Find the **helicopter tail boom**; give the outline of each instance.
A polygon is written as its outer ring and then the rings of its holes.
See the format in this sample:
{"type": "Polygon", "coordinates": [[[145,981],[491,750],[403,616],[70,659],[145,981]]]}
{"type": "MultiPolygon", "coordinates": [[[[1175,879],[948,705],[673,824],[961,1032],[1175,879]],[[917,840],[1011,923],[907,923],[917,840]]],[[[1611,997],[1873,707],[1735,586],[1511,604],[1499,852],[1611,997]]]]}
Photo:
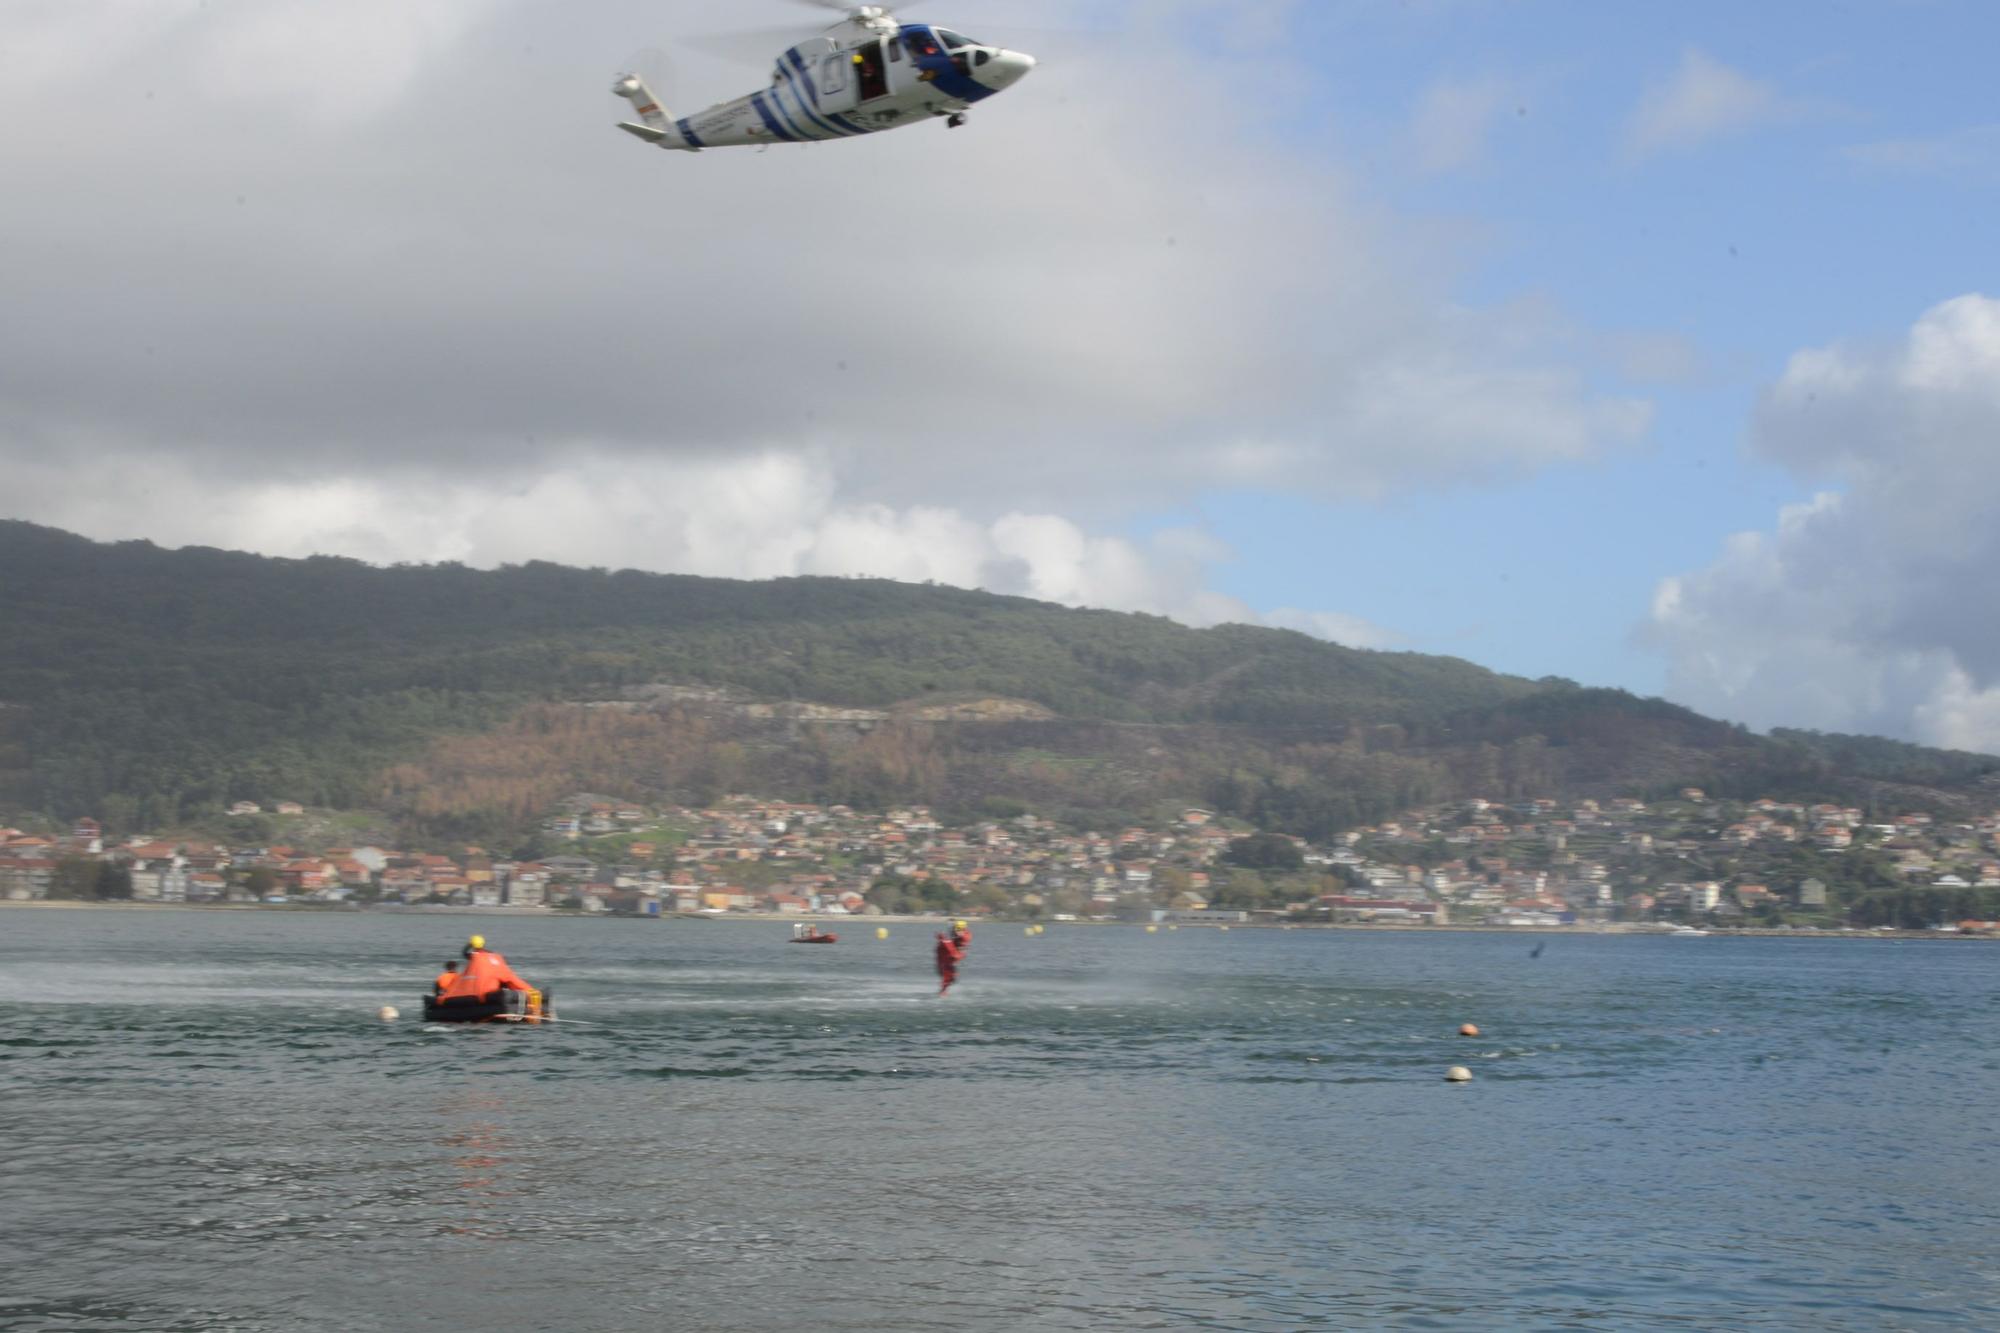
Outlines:
{"type": "Polygon", "coordinates": [[[677,129],[670,115],[640,77],[634,74],[620,75],[611,91],[632,103],[641,123],[620,122],[618,127],[657,146],[698,151],[696,145],[687,141],[686,136],[677,129]]]}

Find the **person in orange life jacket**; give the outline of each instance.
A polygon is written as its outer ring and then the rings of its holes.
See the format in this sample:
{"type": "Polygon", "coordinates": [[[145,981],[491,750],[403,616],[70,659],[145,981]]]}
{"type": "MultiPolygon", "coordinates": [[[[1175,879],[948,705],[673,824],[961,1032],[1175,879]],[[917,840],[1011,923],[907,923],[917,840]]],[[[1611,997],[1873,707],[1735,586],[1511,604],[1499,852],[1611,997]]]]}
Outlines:
{"type": "Polygon", "coordinates": [[[502,989],[527,991],[532,988],[510,969],[503,956],[485,948],[484,936],[472,935],[464,950],[466,963],[456,988],[458,993],[485,998],[502,989]]]}
{"type": "Polygon", "coordinates": [[[443,970],[435,980],[433,991],[434,995],[441,997],[449,992],[459,979],[458,961],[448,961],[443,964],[443,970]]]}
{"type": "Polygon", "coordinates": [[[965,957],[969,944],[969,929],[961,925],[956,927],[948,934],[941,932],[936,936],[935,961],[941,984],[938,994],[943,996],[957,979],[957,965],[965,957]]]}

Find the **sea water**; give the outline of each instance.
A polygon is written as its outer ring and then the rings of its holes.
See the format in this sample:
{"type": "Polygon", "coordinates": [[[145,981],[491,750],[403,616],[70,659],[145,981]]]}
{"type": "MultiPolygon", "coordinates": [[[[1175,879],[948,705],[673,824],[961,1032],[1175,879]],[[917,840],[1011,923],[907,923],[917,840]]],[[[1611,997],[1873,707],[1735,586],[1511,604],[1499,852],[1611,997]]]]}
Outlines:
{"type": "Polygon", "coordinates": [[[835,946],[790,947],[784,924],[329,913],[0,910],[0,1326],[12,1330],[615,1330],[2000,1328],[1999,948],[1962,942],[1248,930],[979,926],[958,988],[938,1000],[926,927],[851,923],[835,946]],[[573,1021],[542,1028],[446,1028],[421,1022],[421,990],[477,929],[573,1021]]]}

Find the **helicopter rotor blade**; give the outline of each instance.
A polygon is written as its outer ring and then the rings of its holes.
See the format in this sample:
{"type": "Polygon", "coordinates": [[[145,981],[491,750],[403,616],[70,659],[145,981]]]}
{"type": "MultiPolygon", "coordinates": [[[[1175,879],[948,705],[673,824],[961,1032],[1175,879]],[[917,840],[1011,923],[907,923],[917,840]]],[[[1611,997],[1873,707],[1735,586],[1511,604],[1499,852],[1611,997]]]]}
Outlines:
{"type": "MultiPolygon", "coordinates": [[[[781,52],[805,38],[828,32],[837,25],[831,24],[817,29],[802,29],[796,25],[765,26],[694,35],[678,39],[682,45],[737,63],[756,66],[769,66],[781,52]]],[[[845,0],[789,0],[793,5],[850,16],[863,8],[878,10],[886,17],[894,18],[890,4],[860,6],[845,0]]],[[[1032,39],[1053,34],[1068,36],[1093,29],[1049,29],[1003,24],[1008,35],[1032,39]]],[[[894,9],[902,9],[924,4],[927,0],[900,0],[894,9]]]]}
{"type": "Polygon", "coordinates": [[[657,47],[647,47],[632,53],[622,65],[621,69],[642,79],[661,98],[671,98],[677,82],[672,57],[664,50],[657,47]]]}
{"type": "MultiPolygon", "coordinates": [[[[681,43],[696,50],[738,63],[768,66],[785,50],[805,37],[816,34],[803,32],[796,26],[783,26],[734,30],[716,33],[700,34],[679,39],[681,43]]],[[[814,0],[801,0],[810,4],[814,0]]]]}
{"type": "Polygon", "coordinates": [[[898,0],[895,4],[885,3],[863,5],[855,3],[851,0],[790,0],[794,4],[849,15],[862,8],[879,10],[886,15],[892,15],[895,10],[926,3],[926,0],[898,0]]]}
{"type": "Polygon", "coordinates": [[[879,11],[882,16],[893,18],[895,11],[926,3],[928,0],[898,0],[895,4],[883,3],[865,5],[854,3],[850,0],[790,0],[794,5],[834,12],[844,16],[851,16],[860,10],[867,9],[879,11]]]}

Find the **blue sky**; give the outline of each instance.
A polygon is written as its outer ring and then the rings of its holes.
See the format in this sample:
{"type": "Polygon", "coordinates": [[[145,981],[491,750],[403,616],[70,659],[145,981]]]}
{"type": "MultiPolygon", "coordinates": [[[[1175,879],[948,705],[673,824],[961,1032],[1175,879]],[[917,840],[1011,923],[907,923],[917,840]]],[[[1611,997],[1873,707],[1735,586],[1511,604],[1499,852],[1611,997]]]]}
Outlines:
{"type": "Polygon", "coordinates": [[[1323,83],[1294,132],[1358,167],[1366,188],[1399,212],[1464,227],[1477,256],[1453,290],[1466,302],[1546,301],[1595,335],[1660,334],[1685,344],[1676,378],[1640,386],[1658,413],[1644,440],[1592,462],[1555,468],[1515,484],[1428,491],[1385,502],[1328,505],[1251,492],[1212,496],[1163,520],[1203,524],[1237,552],[1218,585],[1253,602],[1338,606],[1399,632],[1412,649],[1459,654],[1507,671],[1560,674],[1655,694],[1666,687],[1666,661],[1634,639],[1659,580],[1706,563],[1730,533],[1771,527],[1780,506],[1808,498],[1814,488],[1747,451],[1744,436],[1758,397],[1801,347],[1893,337],[1937,301],[1995,287],[1993,231],[2000,158],[1981,175],[1889,171],[1852,160],[1854,146],[1947,137],[1992,119],[1991,55],[2000,39],[2000,10],[1978,3],[1763,4],[1419,3],[1301,6],[1290,38],[1323,57],[1323,83]],[[1691,50],[1769,89],[1778,104],[1681,145],[1634,153],[1631,128],[1649,91],[1670,86],[1691,50]],[[1410,130],[1427,93],[1440,85],[1491,85],[1497,107],[1464,163],[1427,170],[1411,161],[1410,130]]]}
{"type": "Polygon", "coordinates": [[[1603,4],[1508,0],[937,0],[913,14],[1037,54],[1041,66],[954,131],[937,122],[832,144],[665,154],[617,132],[611,75],[637,68],[678,113],[761,86],[768,71],[707,55],[704,31],[830,19],[778,1],[347,0],[339,6],[232,0],[21,0],[0,8],[0,118],[0,246],[0,512],[108,539],[488,565],[532,559],[746,578],[823,573],[926,580],[1211,623],[1244,621],[1659,694],[1749,724],[1865,731],[2000,752],[2000,528],[2000,283],[1991,238],[2000,188],[2000,118],[1989,90],[2000,8],[1964,2],[1603,4]]]}

